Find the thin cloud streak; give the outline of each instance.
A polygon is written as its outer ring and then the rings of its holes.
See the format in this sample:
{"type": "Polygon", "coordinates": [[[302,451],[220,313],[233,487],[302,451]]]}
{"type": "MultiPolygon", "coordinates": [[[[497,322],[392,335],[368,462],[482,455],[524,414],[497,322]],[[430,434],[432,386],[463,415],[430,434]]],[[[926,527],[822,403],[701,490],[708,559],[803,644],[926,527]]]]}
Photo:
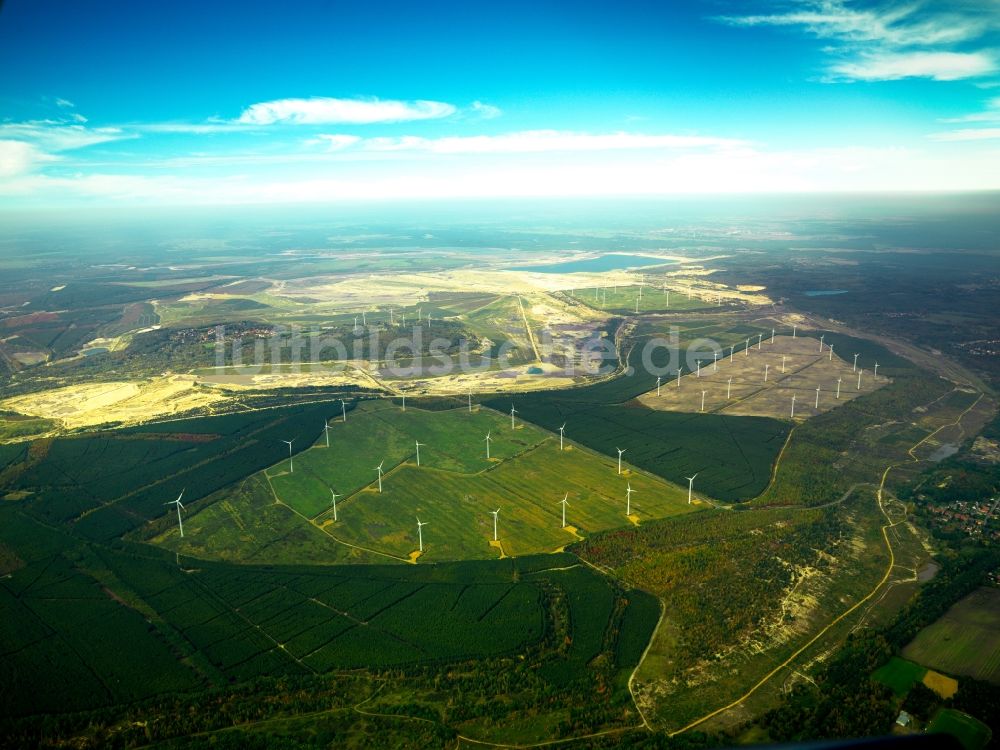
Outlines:
{"type": "Polygon", "coordinates": [[[390,123],[443,118],[455,113],[458,109],[450,103],[427,100],[410,101],[370,99],[346,99],[326,97],[290,98],[257,103],[246,108],[235,122],[242,124],[258,125],[287,124],[307,125],[324,124],[359,124],[390,123]]]}

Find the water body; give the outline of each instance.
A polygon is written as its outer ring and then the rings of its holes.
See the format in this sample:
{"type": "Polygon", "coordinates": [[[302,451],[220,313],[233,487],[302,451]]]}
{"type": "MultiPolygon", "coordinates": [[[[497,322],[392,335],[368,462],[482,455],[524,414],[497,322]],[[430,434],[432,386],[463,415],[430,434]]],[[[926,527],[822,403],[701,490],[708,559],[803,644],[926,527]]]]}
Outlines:
{"type": "Polygon", "coordinates": [[[612,253],[585,259],[540,265],[514,267],[513,270],[548,273],[600,272],[656,265],[672,264],[677,262],[647,256],[612,253]]]}
{"type": "Polygon", "coordinates": [[[89,357],[108,353],[109,349],[105,347],[95,347],[93,348],[82,350],[82,354],[87,357],[89,357]]]}
{"type": "Polygon", "coordinates": [[[804,292],[804,295],[809,297],[828,296],[844,294],[848,292],[848,290],[809,290],[804,292]]]}

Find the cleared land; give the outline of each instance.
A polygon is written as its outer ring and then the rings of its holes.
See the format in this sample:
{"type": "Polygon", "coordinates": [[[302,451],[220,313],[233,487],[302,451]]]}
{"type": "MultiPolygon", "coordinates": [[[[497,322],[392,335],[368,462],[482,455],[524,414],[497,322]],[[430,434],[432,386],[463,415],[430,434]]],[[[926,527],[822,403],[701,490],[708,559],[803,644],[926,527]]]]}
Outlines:
{"type": "Polygon", "coordinates": [[[981,588],[959,601],[934,623],[920,631],[914,639],[903,651],[904,657],[950,674],[965,675],[995,683],[1000,682],[1000,590],[989,588],[981,588]]]}
{"type": "Polygon", "coordinates": [[[702,362],[699,376],[696,362],[694,372],[683,373],[680,379],[664,377],[658,395],[655,388],[639,396],[638,401],[651,409],[663,411],[702,412],[702,394],[704,390],[704,412],[743,416],[765,416],[783,419],[790,419],[792,398],[795,397],[795,420],[802,420],[830,410],[888,383],[882,374],[875,380],[870,371],[863,372],[859,391],[857,372],[835,352],[831,358],[829,349],[824,343],[822,354],[817,339],[807,337],[775,336],[772,342],[769,337],[761,339],[759,350],[756,337],[750,340],[749,349],[746,342],[722,350],[717,361],[710,352],[702,362]],[[820,389],[817,409],[816,388],[820,389]],[[838,379],[841,383],[838,399],[838,379]]]}
{"type": "Polygon", "coordinates": [[[272,489],[274,501],[292,512],[275,514],[273,533],[248,519],[266,507],[259,488],[225,494],[188,520],[183,541],[174,528],[164,529],[154,541],[185,553],[242,559],[283,560],[291,551],[288,537],[305,542],[313,559],[370,561],[371,555],[405,561],[419,551],[416,520],[423,522],[424,553],[419,560],[484,559],[556,551],[590,533],[695,510],[701,503],[688,504],[686,490],[625,466],[622,475],[617,474],[617,462],[568,443],[560,452],[558,437],[518,420],[512,431],[509,416],[484,408],[429,411],[383,401],[364,402],[343,421],[331,424],[329,449],[324,435],[310,449],[295,456],[293,472],[286,459],[259,475],[272,489]],[[499,509],[497,545],[493,545],[493,511],[499,509]],[[626,517],[626,486],[632,486],[631,518],[626,517]],[[328,541],[341,542],[343,554],[330,553],[328,541]],[[565,529],[562,525],[561,500],[568,495],[565,529]],[[379,493],[376,466],[383,462],[384,475],[379,493]],[[491,433],[490,460],[486,459],[484,437],[491,433]],[[339,494],[335,521],[330,490],[339,494]],[[416,440],[421,442],[421,466],[416,466],[416,440]]]}
{"type": "Polygon", "coordinates": [[[927,727],[927,732],[932,733],[938,732],[950,734],[959,740],[965,750],[979,750],[987,745],[992,735],[989,727],[973,717],[954,709],[946,708],[938,712],[927,727]]]}

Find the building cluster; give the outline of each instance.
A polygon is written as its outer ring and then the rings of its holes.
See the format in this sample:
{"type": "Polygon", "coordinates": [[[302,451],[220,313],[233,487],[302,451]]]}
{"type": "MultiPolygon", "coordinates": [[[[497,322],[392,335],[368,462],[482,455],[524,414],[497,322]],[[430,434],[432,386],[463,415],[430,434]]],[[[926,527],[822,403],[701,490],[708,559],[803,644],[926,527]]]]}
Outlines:
{"type": "Polygon", "coordinates": [[[931,521],[939,530],[954,533],[960,533],[1000,542],[1000,517],[997,512],[1000,505],[1000,497],[977,500],[957,500],[946,502],[931,502],[925,507],[931,521]]]}

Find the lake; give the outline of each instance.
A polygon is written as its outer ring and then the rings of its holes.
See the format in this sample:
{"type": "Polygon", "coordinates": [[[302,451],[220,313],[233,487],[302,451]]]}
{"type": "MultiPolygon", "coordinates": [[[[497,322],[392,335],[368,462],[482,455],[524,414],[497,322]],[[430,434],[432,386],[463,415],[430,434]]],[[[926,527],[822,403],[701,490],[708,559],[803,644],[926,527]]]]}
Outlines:
{"type": "Polygon", "coordinates": [[[804,292],[804,295],[810,297],[826,296],[843,294],[848,292],[848,290],[809,290],[804,292]]]}
{"type": "Polygon", "coordinates": [[[598,272],[677,263],[677,262],[643,255],[636,255],[611,253],[595,257],[542,265],[524,266],[515,267],[510,270],[553,273],[598,272]]]}

